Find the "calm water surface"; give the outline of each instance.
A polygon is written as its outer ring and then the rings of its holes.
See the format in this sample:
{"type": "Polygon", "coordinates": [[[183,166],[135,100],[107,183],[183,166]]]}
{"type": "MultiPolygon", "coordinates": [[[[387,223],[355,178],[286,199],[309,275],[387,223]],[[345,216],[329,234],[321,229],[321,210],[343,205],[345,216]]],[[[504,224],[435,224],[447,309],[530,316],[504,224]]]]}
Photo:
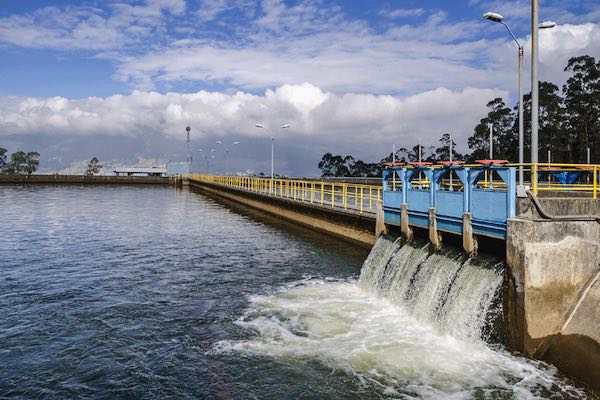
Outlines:
{"type": "MultiPolygon", "coordinates": [[[[235,323],[248,305],[250,295],[266,293],[287,283],[313,277],[345,278],[357,275],[366,253],[321,236],[304,233],[304,237],[238,214],[198,194],[163,187],[0,187],[0,398],[51,398],[93,397],[102,398],[317,398],[336,393],[336,385],[331,386],[331,370],[316,364],[309,373],[292,365],[277,362],[269,357],[214,352],[214,344],[223,340],[240,340],[252,334],[235,323]]],[[[360,384],[351,377],[343,375],[337,385],[345,391],[360,384]]]]}
{"type": "Polygon", "coordinates": [[[404,309],[367,291],[356,282],[366,251],[283,223],[254,218],[252,212],[235,212],[196,193],[156,187],[0,187],[0,398],[79,398],[312,399],[444,398],[579,398],[587,396],[546,365],[515,357],[480,341],[458,339],[416,318],[404,309]]]}

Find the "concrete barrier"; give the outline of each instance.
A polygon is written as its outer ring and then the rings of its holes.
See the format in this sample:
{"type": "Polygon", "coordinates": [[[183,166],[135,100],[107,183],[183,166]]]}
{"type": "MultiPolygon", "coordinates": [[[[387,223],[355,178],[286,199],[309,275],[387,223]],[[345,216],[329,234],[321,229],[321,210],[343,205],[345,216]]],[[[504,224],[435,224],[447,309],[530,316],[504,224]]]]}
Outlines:
{"type": "Polygon", "coordinates": [[[174,184],[174,179],[169,177],[141,176],[96,176],[74,175],[33,175],[29,176],[25,175],[0,175],[0,185],[23,184],[83,184],[174,184]]]}
{"type": "MultiPolygon", "coordinates": [[[[554,198],[544,197],[538,197],[538,201],[547,213],[555,216],[574,215],[600,215],[600,201],[589,197],[558,197],[554,198]]],[[[523,218],[536,219],[542,218],[533,204],[528,198],[518,198],[516,204],[516,215],[523,218]]]]}
{"type": "Polygon", "coordinates": [[[189,180],[190,188],[211,195],[227,199],[248,206],[289,221],[357,244],[369,248],[373,245],[376,239],[375,235],[376,221],[373,217],[356,214],[346,213],[325,207],[306,205],[296,201],[268,196],[257,193],[239,190],[219,185],[199,181],[189,180]]]}

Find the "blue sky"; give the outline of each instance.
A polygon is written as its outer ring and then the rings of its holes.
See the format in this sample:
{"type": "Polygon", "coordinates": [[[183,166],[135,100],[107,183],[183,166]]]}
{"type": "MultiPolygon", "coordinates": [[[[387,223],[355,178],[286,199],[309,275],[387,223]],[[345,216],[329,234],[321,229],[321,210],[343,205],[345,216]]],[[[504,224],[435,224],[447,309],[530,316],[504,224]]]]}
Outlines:
{"type": "MultiPolygon", "coordinates": [[[[132,1],[3,1],[0,17],[0,147],[33,149],[43,143],[70,143],[42,151],[42,165],[49,170],[75,170],[95,154],[85,143],[107,143],[98,150],[105,163],[127,165],[155,163],[181,158],[183,125],[192,124],[194,147],[213,147],[216,140],[240,140],[240,154],[234,163],[236,170],[263,171],[265,132],[253,128],[260,121],[274,130],[285,122],[293,127],[278,134],[279,167],[287,174],[314,174],[322,152],[349,153],[369,161],[379,160],[392,144],[408,146],[419,140],[434,145],[443,132],[452,131],[463,149],[475,123],[485,114],[485,102],[500,95],[513,105],[516,86],[516,47],[502,26],[482,19],[484,11],[499,11],[521,41],[527,41],[530,28],[530,2],[515,0],[413,1],[148,0],[132,1]],[[147,144],[142,150],[135,145],[141,141],[147,144]]],[[[595,0],[541,1],[540,18],[557,21],[557,28],[542,32],[540,40],[540,78],[562,84],[566,76],[562,70],[570,56],[585,54],[600,57],[600,4],[595,0]]]]}

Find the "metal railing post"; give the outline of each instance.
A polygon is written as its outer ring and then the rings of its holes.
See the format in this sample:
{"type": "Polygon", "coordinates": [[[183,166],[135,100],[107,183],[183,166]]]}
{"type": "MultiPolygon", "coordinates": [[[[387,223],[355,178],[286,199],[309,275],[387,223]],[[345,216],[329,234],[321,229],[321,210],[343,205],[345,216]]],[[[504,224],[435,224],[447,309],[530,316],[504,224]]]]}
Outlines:
{"type": "Polygon", "coordinates": [[[335,188],[333,181],[331,184],[331,204],[332,208],[334,208],[335,188]]]}
{"type": "Polygon", "coordinates": [[[534,195],[538,196],[537,195],[538,187],[538,178],[537,173],[538,165],[536,164],[532,164],[532,178],[531,176],[532,184],[532,188],[534,195]]]}
{"type": "Polygon", "coordinates": [[[597,165],[594,165],[593,170],[593,198],[596,199],[597,199],[597,165]]]}
{"type": "Polygon", "coordinates": [[[362,215],[363,211],[363,188],[361,185],[360,190],[360,212],[362,215]]]}

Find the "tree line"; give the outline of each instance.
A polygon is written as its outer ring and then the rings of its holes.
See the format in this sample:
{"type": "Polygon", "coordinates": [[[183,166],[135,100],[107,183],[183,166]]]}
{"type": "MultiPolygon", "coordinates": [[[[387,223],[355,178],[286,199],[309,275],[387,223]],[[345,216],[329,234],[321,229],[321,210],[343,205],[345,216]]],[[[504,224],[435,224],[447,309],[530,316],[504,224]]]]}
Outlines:
{"type": "MultiPolygon", "coordinates": [[[[541,81],[539,85],[539,162],[574,163],[587,163],[588,148],[590,155],[590,163],[600,163],[600,61],[589,55],[570,58],[564,70],[571,75],[560,89],[555,83],[541,81]]],[[[472,134],[467,141],[470,152],[466,154],[453,153],[453,159],[469,162],[489,158],[489,125],[493,128],[492,142],[493,158],[518,162],[518,103],[512,108],[508,107],[502,98],[494,98],[487,103],[488,113],[474,128],[472,134]]],[[[344,156],[325,153],[318,165],[323,176],[380,176],[384,162],[392,161],[395,156],[391,153],[376,163],[366,163],[349,155],[344,156]]],[[[422,146],[422,160],[434,162],[449,159],[451,137],[450,133],[442,133],[438,146],[422,146]]],[[[524,121],[524,162],[530,162],[531,114],[531,92],[523,97],[524,121]]],[[[413,162],[419,160],[419,144],[411,147],[401,147],[396,151],[395,160],[402,162],[413,162]]],[[[456,144],[452,139],[452,145],[454,149],[456,144]]]]}
{"type": "Polygon", "coordinates": [[[7,150],[0,147],[0,174],[23,175],[30,175],[36,172],[39,165],[39,159],[40,155],[37,151],[28,152],[18,151],[10,155],[10,159],[7,159],[7,150]]]}

